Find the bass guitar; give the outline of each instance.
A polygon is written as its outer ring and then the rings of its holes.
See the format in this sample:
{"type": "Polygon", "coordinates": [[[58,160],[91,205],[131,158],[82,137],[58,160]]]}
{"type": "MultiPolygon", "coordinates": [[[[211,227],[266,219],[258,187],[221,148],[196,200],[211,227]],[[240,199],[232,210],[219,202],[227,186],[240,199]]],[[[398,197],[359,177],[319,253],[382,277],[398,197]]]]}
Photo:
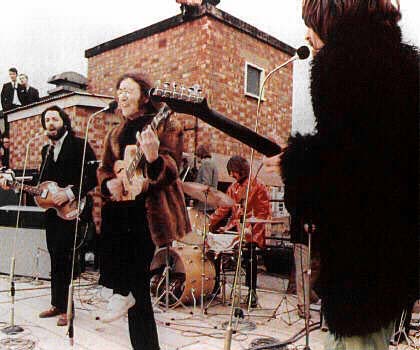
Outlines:
{"type": "Polygon", "coordinates": [[[67,202],[60,206],[53,203],[52,195],[60,191],[65,191],[72,186],[69,186],[65,188],[60,188],[56,182],[52,181],[47,181],[43,182],[37,186],[32,186],[23,184],[15,179],[13,172],[7,172],[0,175],[0,177],[4,178],[8,187],[18,190],[22,190],[34,196],[35,203],[41,208],[48,209],[52,208],[56,210],[58,216],[65,220],[75,220],[78,216],[78,207],[81,214],[85,206],[86,202],[86,198],[82,198],[79,207],[77,199],[67,202]]]}
{"type": "Polygon", "coordinates": [[[277,144],[269,139],[238,123],[209,108],[205,97],[203,97],[201,89],[196,85],[188,89],[184,87],[180,87],[176,84],[165,83],[160,87],[153,88],[149,91],[149,95],[152,101],[159,102],[164,102],[175,112],[193,115],[203,121],[261,153],[266,156],[270,157],[281,153],[281,147],[277,144]]]}

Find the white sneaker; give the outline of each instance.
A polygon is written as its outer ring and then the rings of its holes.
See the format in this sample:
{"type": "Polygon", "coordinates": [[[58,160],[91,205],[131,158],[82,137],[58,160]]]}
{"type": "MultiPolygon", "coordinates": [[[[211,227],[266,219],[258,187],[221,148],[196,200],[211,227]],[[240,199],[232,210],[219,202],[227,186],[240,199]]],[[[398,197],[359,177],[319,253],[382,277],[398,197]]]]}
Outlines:
{"type": "Polygon", "coordinates": [[[125,315],[131,307],[135,305],[136,301],[131,292],[127,295],[129,296],[125,296],[118,294],[113,294],[108,303],[105,313],[100,317],[100,321],[104,323],[109,323],[117,320],[125,315]]]}

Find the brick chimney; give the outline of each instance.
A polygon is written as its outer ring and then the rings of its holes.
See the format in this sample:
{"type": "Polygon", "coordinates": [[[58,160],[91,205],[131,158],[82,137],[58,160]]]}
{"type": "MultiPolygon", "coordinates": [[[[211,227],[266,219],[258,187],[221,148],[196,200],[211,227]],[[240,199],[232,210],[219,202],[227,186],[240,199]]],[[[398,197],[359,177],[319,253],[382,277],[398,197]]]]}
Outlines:
{"type": "Polygon", "coordinates": [[[182,16],[186,19],[190,19],[201,15],[205,10],[206,6],[215,6],[220,3],[220,0],[176,0],[177,3],[181,4],[180,10],[181,9],[182,16]]]}

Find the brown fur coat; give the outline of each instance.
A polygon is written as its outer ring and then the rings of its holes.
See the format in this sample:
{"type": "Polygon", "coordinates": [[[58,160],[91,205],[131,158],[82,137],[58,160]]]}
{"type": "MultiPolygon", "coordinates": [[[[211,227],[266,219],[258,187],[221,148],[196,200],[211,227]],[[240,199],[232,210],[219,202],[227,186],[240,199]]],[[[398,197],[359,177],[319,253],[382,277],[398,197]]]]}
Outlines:
{"type": "MultiPolygon", "coordinates": [[[[146,204],[147,218],[153,242],[158,246],[160,246],[180,239],[191,230],[185,203],[181,180],[178,175],[178,165],[182,157],[183,141],[183,132],[181,124],[175,119],[169,118],[159,126],[158,132],[160,143],[158,160],[154,164],[158,162],[159,166],[157,167],[146,163],[144,167],[144,175],[148,180],[148,188],[146,194],[146,204]]],[[[98,170],[98,180],[102,189],[106,188],[104,185],[106,181],[115,177],[113,170],[114,163],[119,159],[121,153],[119,142],[120,136],[126,123],[125,121],[108,133],[105,140],[105,147],[101,166],[98,170]]]]}

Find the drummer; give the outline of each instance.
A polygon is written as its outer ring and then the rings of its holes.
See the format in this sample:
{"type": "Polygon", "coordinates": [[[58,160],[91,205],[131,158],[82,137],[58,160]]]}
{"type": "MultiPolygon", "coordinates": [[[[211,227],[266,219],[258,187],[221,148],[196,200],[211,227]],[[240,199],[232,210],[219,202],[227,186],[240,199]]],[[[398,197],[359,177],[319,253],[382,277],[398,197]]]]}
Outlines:
{"type": "MultiPolygon", "coordinates": [[[[241,232],[241,219],[243,216],[243,212],[250,168],[247,160],[240,156],[232,156],[227,163],[227,170],[230,176],[234,178],[235,182],[230,185],[227,191],[227,195],[231,197],[235,203],[233,206],[219,206],[214,213],[210,216],[209,224],[209,230],[212,232],[224,233],[228,231],[241,232]],[[227,221],[226,225],[222,226],[227,221]]],[[[246,272],[246,286],[249,288],[247,298],[247,302],[253,307],[257,307],[257,296],[256,292],[257,280],[257,263],[255,255],[255,247],[264,248],[265,242],[265,223],[258,223],[253,225],[247,224],[245,238],[246,241],[242,255],[244,259],[246,272]],[[253,262],[251,265],[251,256],[253,262]]],[[[252,180],[249,194],[247,210],[247,218],[252,216],[261,219],[269,219],[271,215],[270,211],[269,194],[266,187],[255,179],[252,180]]],[[[216,270],[217,275],[221,272],[216,270]]],[[[216,267],[220,264],[215,263],[216,267]]]]}

